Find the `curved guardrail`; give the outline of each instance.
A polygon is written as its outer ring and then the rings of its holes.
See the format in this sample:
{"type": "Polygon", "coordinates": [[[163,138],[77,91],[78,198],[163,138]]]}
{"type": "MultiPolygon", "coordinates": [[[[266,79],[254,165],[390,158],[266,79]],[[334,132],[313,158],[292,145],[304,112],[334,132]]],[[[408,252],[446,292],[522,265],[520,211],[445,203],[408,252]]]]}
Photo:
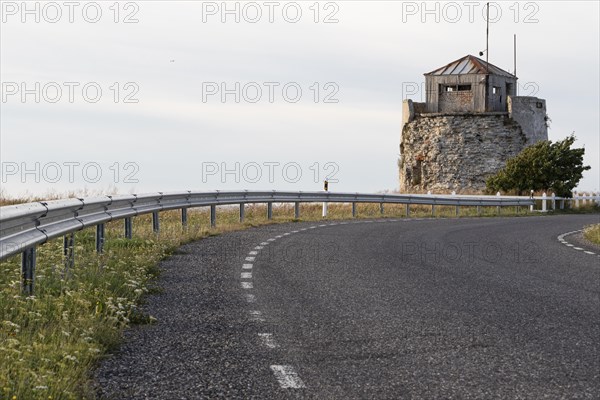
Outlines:
{"type": "Polygon", "coordinates": [[[532,206],[535,199],[528,197],[497,196],[443,195],[338,193],[330,192],[241,191],[228,191],[202,192],[185,191],[180,192],[106,196],[87,198],[78,198],[39,202],[0,207],[0,261],[21,252],[24,291],[29,293],[33,291],[33,272],[35,268],[35,247],[53,238],[65,236],[65,254],[67,254],[68,234],[72,245],[72,233],[88,227],[96,226],[96,250],[102,252],[104,237],[104,226],[106,222],[123,219],[125,223],[125,237],[131,238],[131,218],[138,215],[153,213],[153,230],[159,231],[159,211],[181,209],[182,224],[187,224],[187,209],[197,207],[211,207],[211,225],[216,226],[216,205],[240,205],[240,221],[244,220],[244,205],[251,203],[267,203],[267,218],[272,219],[272,203],[295,203],[295,217],[300,218],[300,204],[313,202],[352,203],[352,213],[356,216],[356,203],[379,203],[383,211],[383,204],[405,204],[407,216],[410,212],[410,205],[431,205],[433,213],[436,205],[455,206],[458,216],[460,206],[495,207],[516,206],[532,206]]]}

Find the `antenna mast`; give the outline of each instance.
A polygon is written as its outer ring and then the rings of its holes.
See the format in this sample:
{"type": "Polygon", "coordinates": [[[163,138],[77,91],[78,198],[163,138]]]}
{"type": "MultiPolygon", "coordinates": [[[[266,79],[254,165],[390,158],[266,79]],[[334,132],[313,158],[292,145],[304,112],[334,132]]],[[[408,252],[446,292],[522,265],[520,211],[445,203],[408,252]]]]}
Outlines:
{"type": "MultiPolygon", "coordinates": [[[[516,79],[517,77],[517,73],[516,75],[517,69],[517,36],[518,35],[514,34],[514,75],[516,79]]],[[[518,95],[518,84],[515,83],[515,95],[518,95]]]]}

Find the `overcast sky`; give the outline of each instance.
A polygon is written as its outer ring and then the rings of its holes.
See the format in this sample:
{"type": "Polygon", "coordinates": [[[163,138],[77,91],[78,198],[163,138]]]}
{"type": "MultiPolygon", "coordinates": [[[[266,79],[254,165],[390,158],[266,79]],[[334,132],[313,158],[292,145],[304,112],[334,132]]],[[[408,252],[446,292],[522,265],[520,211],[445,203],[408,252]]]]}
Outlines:
{"type": "MultiPolygon", "coordinates": [[[[337,1],[261,2],[216,2],[188,1],[78,2],[26,2],[2,1],[0,70],[2,86],[0,109],[2,185],[6,195],[61,193],[71,190],[107,191],[114,184],[120,193],[183,190],[237,189],[320,190],[325,176],[332,178],[331,191],[370,192],[397,189],[402,99],[408,97],[420,101],[424,93],[414,89],[424,82],[423,74],[461,57],[485,49],[485,3],[464,2],[337,1]]],[[[593,167],[579,184],[582,190],[600,190],[599,97],[599,9],[597,1],[492,2],[489,62],[513,72],[513,33],[518,37],[517,71],[520,95],[533,95],[546,99],[551,123],[549,138],[557,141],[574,132],[586,151],[585,162],[593,167]]]]}

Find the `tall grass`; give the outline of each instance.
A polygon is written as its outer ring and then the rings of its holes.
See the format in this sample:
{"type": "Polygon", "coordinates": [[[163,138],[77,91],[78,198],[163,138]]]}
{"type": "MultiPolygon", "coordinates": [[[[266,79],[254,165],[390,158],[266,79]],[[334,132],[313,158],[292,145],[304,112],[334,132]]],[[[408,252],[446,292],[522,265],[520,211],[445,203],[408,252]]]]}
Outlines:
{"type": "Polygon", "coordinates": [[[584,237],[591,242],[600,245],[600,224],[594,224],[596,225],[592,225],[585,227],[584,232],[584,237]]]}
{"type": "MultiPolygon", "coordinates": [[[[263,224],[295,221],[293,204],[275,205],[273,221],[266,221],[266,205],[250,205],[246,207],[245,222],[239,223],[237,207],[217,207],[217,228],[210,229],[210,217],[207,208],[189,210],[188,228],[182,229],[178,210],[160,213],[161,229],[159,234],[153,233],[150,215],[134,217],[134,238],[129,240],[123,237],[123,220],[107,223],[104,253],[95,253],[95,236],[92,228],[77,232],[75,239],[75,266],[69,269],[64,263],[61,238],[38,247],[34,296],[23,296],[20,289],[20,257],[14,257],[0,263],[0,399],[67,399],[94,398],[95,394],[90,379],[90,372],[99,358],[118,345],[123,329],[131,323],[153,323],[153,316],[141,313],[139,307],[147,295],[157,290],[158,262],[186,242],[227,231],[242,229],[263,224]]],[[[328,219],[351,219],[351,206],[347,204],[330,204],[328,219]]],[[[301,211],[302,220],[321,220],[322,204],[302,204],[301,211]]],[[[379,204],[357,204],[358,218],[374,218],[380,216],[379,204]]],[[[405,217],[405,205],[389,205],[385,206],[385,217],[405,217]]],[[[411,206],[411,217],[431,217],[431,206],[411,206]]],[[[455,208],[437,206],[436,216],[450,217],[455,215],[455,208]]],[[[476,216],[476,207],[461,207],[461,216],[476,216]]],[[[526,215],[526,209],[519,212],[513,207],[502,211],[502,215],[526,215]]],[[[494,207],[481,209],[483,216],[498,215],[494,207]]]]}

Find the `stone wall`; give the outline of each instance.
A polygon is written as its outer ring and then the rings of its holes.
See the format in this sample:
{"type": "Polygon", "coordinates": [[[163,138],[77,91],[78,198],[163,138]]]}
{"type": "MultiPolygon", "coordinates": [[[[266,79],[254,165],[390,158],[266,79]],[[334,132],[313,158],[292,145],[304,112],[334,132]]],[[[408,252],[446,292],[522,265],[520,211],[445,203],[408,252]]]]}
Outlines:
{"type": "Polygon", "coordinates": [[[473,193],[482,192],[485,188],[485,180],[503,167],[508,159],[518,154],[527,144],[527,138],[519,124],[506,113],[455,113],[449,114],[416,114],[413,120],[403,125],[400,149],[400,191],[417,193],[431,191],[435,193],[447,193],[454,190],[458,193],[473,193]]]}
{"type": "Polygon", "coordinates": [[[440,112],[465,112],[470,111],[474,109],[474,103],[473,92],[470,90],[466,91],[461,91],[443,92],[439,94],[438,107],[440,112]]]}

